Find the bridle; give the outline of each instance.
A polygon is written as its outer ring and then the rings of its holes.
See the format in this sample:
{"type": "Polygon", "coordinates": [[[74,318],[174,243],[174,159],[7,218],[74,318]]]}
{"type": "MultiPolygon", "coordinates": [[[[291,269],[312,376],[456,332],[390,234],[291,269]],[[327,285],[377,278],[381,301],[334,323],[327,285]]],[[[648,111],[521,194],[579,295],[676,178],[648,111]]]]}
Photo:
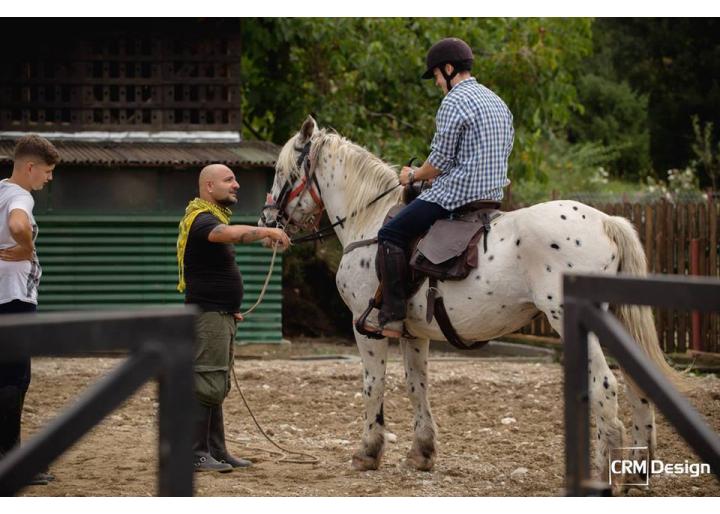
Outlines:
{"type": "MultiPolygon", "coordinates": [[[[285,182],[278,195],[277,200],[273,201],[271,194],[267,195],[267,204],[263,206],[260,219],[267,226],[279,226],[284,229],[292,223],[292,214],[300,202],[298,201],[292,212],[288,213],[286,209],[292,200],[299,197],[308,190],[316,205],[316,210],[310,215],[314,220],[312,224],[313,230],[312,234],[290,239],[293,244],[301,243],[319,240],[334,234],[334,228],[339,225],[344,228],[344,222],[350,217],[356,216],[356,211],[342,218],[336,217],[336,221],[329,225],[318,230],[320,220],[325,208],[321,195],[320,185],[315,173],[317,160],[323,143],[313,149],[314,160],[311,156],[311,139],[302,147],[295,146],[294,149],[300,153],[296,162],[296,167],[303,170],[303,176],[298,184],[294,187],[289,177],[285,182]],[[265,220],[265,209],[277,209],[277,215],[274,225],[265,220]]],[[[368,203],[367,208],[400,186],[400,182],[378,195],[368,203]]],[[[408,165],[412,165],[413,157],[408,165]]]]}
{"type": "MultiPolygon", "coordinates": [[[[296,161],[296,169],[304,171],[300,181],[295,185],[288,176],[275,201],[269,192],[266,199],[267,203],[262,207],[261,220],[268,226],[274,226],[265,220],[265,209],[276,209],[278,213],[275,224],[285,227],[291,223],[293,212],[287,212],[287,206],[295,199],[301,197],[307,190],[316,204],[316,211],[310,214],[315,220],[313,226],[317,227],[321,218],[320,214],[324,211],[324,204],[321,197],[319,182],[315,173],[315,167],[310,155],[312,141],[308,141],[302,148],[295,145],[294,149],[300,153],[296,161]]],[[[316,148],[314,161],[316,162],[320,148],[316,148]]],[[[300,204],[298,200],[295,209],[300,204]]]]}

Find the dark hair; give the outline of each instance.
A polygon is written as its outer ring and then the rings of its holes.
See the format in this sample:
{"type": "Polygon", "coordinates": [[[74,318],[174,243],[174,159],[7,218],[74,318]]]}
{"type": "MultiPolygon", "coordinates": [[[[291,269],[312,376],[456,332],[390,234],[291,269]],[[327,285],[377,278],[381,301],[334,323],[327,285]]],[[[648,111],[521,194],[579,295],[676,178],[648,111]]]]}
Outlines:
{"type": "Polygon", "coordinates": [[[457,72],[470,71],[471,71],[473,63],[473,59],[467,59],[469,60],[465,60],[453,62],[450,63],[454,68],[457,72]]]}
{"type": "Polygon", "coordinates": [[[36,134],[30,134],[21,137],[17,142],[14,151],[14,160],[24,157],[32,156],[41,158],[47,165],[54,165],[58,163],[60,159],[59,153],[55,146],[48,140],[36,134]]]}

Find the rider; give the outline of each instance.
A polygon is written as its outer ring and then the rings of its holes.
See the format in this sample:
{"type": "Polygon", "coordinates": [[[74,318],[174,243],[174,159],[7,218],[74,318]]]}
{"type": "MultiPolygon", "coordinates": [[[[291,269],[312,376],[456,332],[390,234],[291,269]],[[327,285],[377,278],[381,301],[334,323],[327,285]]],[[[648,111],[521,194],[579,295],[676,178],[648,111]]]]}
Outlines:
{"type": "Polygon", "coordinates": [[[433,45],[428,52],[426,59],[427,68],[422,79],[435,79],[435,83],[445,94],[436,116],[436,131],[431,144],[431,153],[420,168],[403,167],[400,174],[400,183],[406,185],[421,180],[431,180],[433,185],[412,201],[379,231],[378,238],[380,249],[380,272],[382,280],[382,304],[378,317],[379,327],[365,327],[388,337],[400,337],[406,315],[406,295],[409,243],[425,232],[436,220],[449,217],[453,211],[469,203],[480,200],[499,201],[503,199],[503,188],[510,183],[507,177],[507,161],[513,145],[514,134],[512,114],[502,99],[471,76],[470,72],[474,58],[471,48],[459,38],[445,38],[433,45]]]}

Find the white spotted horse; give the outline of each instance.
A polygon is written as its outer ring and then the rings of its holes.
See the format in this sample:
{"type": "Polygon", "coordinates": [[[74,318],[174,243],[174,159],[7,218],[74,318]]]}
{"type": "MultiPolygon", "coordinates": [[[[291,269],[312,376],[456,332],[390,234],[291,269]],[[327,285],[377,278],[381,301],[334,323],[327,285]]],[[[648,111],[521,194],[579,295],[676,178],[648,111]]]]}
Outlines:
{"type": "MultiPolygon", "coordinates": [[[[484,236],[488,251],[478,251],[479,265],[465,280],[441,282],[438,286],[456,331],[463,339],[484,341],[503,336],[528,324],[537,314],[544,313],[555,330],[562,336],[563,302],[561,295],[561,277],[566,272],[614,274],[621,271],[638,275],[646,274],[646,259],[639,238],[628,219],[608,215],[576,201],[552,201],[501,214],[492,221],[492,228],[484,236]]],[[[369,152],[332,131],[321,130],[310,116],[298,132],[284,146],[278,158],[273,187],[260,219],[260,225],[282,226],[292,233],[316,227],[324,210],[327,215],[343,248],[376,236],[388,210],[402,199],[396,170],[369,152]]],[[[599,341],[591,334],[589,352],[591,404],[596,426],[594,471],[607,477],[608,450],[628,446],[649,446],[652,455],[657,444],[654,408],[629,378],[627,391],[632,407],[632,427],[629,438],[618,416],[618,384],[605,359],[599,341]]],[[[436,321],[427,322],[425,308],[428,281],[409,299],[405,326],[408,336],[399,339],[405,367],[407,392],[414,410],[414,438],[407,462],[419,470],[431,470],[436,457],[436,426],[430,406],[427,367],[429,340],[446,340],[436,321]]],[[[352,466],[359,470],[378,469],[385,441],[383,404],[388,346],[388,339],[370,339],[354,330],[364,369],[364,430],[360,449],[353,455],[352,466]]],[[[336,277],[338,292],[357,320],[379,285],[375,270],[376,244],[356,246],[344,253],[336,277]]],[[[618,309],[618,316],[644,351],[669,379],[678,382],[678,374],[666,363],[659,347],[651,310],[646,307],[629,306],[618,309]]]]}

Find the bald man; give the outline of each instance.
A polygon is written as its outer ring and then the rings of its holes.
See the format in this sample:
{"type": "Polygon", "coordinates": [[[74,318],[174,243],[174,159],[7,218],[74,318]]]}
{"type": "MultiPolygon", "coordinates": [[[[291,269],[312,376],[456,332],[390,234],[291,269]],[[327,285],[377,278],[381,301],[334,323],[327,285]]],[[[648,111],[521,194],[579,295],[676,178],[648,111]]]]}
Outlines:
{"type": "Polygon", "coordinates": [[[198,408],[193,446],[195,470],[225,472],[252,465],[249,461],[231,456],[226,448],[222,404],[230,389],[230,374],[234,359],[234,341],[237,322],[241,321],[240,309],[243,296],[243,284],[240,272],[236,264],[234,244],[264,240],[269,244],[277,244],[281,252],[290,245],[289,237],[280,229],[241,225],[230,225],[231,207],[236,204],[239,185],[232,170],[222,164],[211,164],[201,170],[199,178],[199,197],[190,201],[179,227],[178,250],[179,279],[178,290],[185,293],[185,302],[199,306],[201,312],[196,325],[196,348],[194,382],[198,408]]]}

